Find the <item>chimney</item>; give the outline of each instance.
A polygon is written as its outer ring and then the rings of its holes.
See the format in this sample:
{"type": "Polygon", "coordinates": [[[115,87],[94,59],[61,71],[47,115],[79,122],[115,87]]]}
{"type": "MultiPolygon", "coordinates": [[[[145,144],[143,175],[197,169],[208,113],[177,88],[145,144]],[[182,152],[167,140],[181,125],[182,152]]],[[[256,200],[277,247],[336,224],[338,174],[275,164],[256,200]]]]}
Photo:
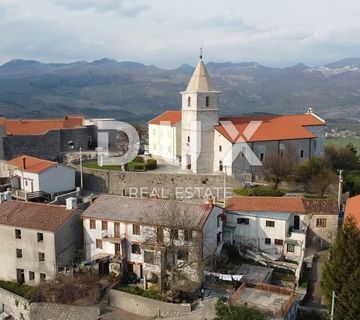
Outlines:
{"type": "Polygon", "coordinates": [[[26,169],[26,159],[25,155],[22,159],[23,170],[24,169],[26,169]]]}
{"type": "Polygon", "coordinates": [[[72,210],[77,208],[77,198],[71,197],[66,199],[66,210],[72,210]]]}

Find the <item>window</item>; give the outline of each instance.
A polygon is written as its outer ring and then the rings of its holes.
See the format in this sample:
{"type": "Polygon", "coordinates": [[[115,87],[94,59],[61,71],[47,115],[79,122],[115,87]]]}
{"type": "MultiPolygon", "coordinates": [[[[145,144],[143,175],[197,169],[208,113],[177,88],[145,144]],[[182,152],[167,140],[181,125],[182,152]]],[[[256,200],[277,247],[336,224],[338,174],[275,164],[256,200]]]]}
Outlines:
{"type": "Polygon", "coordinates": [[[221,225],[221,223],[220,223],[222,219],[222,214],[219,214],[217,217],[217,227],[218,229],[221,225]]]}
{"type": "Polygon", "coordinates": [[[90,220],[90,229],[96,229],[96,221],[94,220],[90,220]]]}
{"type": "Polygon", "coordinates": [[[108,229],[108,222],[106,221],[102,221],[102,229],[103,231],[107,231],[108,229]]]}
{"type": "Polygon", "coordinates": [[[326,219],[322,218],[318,219],[316,221],[316,227],[326,227],[326,219]]]}
{"type": "Polygon", "coordinates": [[[295,250],[295,246],[290,244],[287,244],[287,252],[294,252],[295,250]]]}
{"type": "Polygon", "coordinates": [[[37,233],[37,242],[43,242],[44,239],[43,234],[44,233],[37,233]]]}
{"type": "Polygon", "coordinates": [[[159,259],[156,253],[157,252],[151,251],[146,251],[145,249],[144,254],[144,263],[155,265],[159,265],[159,259]]]}
{"type": "Polygon", "coordinates": [[[219,161],[219,171],[223,171],[223,161],[219,161]]]}
{"type": "Polygon", "coordinates": [[[136,224],[134,224],[132,225],[133,229],[133,235],[140,235],[140,225],[136,224]]]}
{"type": "Polygon", "coordinates": [[[219,152],[222,152],[222,147],[223,146],[219,145],[219,152]]]}
{"type": "Polygon", "coordinates": [[[131,252],[134,254],[139,254],[141,253],[140,246],[139,244],[132,244],[131,247],[131,252]]]}
{"type": "Polygon", "coordinates": [[[102,244],[102,240],[98,239],[96,239],[96,248],[98,249],[102,249],[103,248],[102,244]]]}
{"type": "Polygon", "coordinates": [[[271,243],[271,239],[269,238],[265,238],[265,243],[266,245],[270,245],[271,243]]]}
{"type": "Polygon", "coordinates": [[[42,273],[40,273],[40,281],[43,282],[46,280],[46,274],[42,273]]]}
{"type": "Polygon", "coordinates": [[[190,136],[187,137],[187,142],[190,143],[190,136]]]}
{"type": "Polygon", "coordinates": [[[259,155],[260,161],[264,161],[264,153],[262,153],[264,152],[260,153],[260,157],[259,155]]]}
{"type": "Polygon", "coordinates": [[[22,238],[21,231],[22,230],[16,229],[15,230],[15,238],[17,239],[21,239],[22,238]]]}
{"type": "Polygon", "coordinates": [[[206,108],[207,107],[209,107],[210,101],[210,100],[209,96],[206,96],[205,101],[206,108]]]}
{"type": "Polygon", "coordinates": [[[23,257],[22,254],[22,249],[16,249],[16,257],[18,258],[22,258],[23,257]]]}
{"type": "Polygon", "coordinates": [[[190,107],[191,105],[191,97],[189,96],[187,100],[187,106],[190,107]]]}
{"type": "Polygon", "coordinates": [[[283,244],[283,240],[279,239],[275,239],[274,243],[275,241],[275,245],[282,246],[283,244]]]}
{"type": "Polygon", "coordinates": [[[29,271],[29,278],[30,282],[31,280],[35,280],[35,273],[33,271],[29,271]]]}
{"type": "Polygon", "coordinates": [[[266,227],[274,227],[275,225],[275,221],[266,220],[266,227]]]}
{"type": "Polygon", "coordinates": [[[28,186],[28,182],[29,181],[25,180],[25,186],[28,186]]]}
{"type": "Polygon", "coordinates": [[[238,218],[237,220],[237,224],[242,224],[249,225],[249,218],[238,218]]]}
{"type": "Polygon", "coordinates": [[[314,148],[316,151],[317,144],[317,140],[315,138],[314,140],[314,148]]]}
{"type": "Polygon", "coordinates": [[[222,239],[222,232],[218,232],[217,235],[217,245],[219,245],[222,239]]]}
{"type": "Polygon", "coordinates": [[[183,249],[181,249],[177,251],[177,258],[178,260],[187,261],[188,259],[188,255],[189,257],[188,251],[183,249]]]}
{"type": "Polygon", "coordinates": [[[184,240],[187,241],[192,240],[193,237],[192,232],[191,230],[184,230],[184,240]]]}
{"type": "Polygon", "coordinates": [[[38,253],[39,261],[42,262],[40,261],[45,261],[45,254],[41,252],[38,253]]]}
{"type": "Polygon", "coordinates": [[[304,158],[304,150],[300,150],[300,158],[304,158]]]}
{"type": "Polygon", "coordinates": [[[156,231],[157,237],[157,243],[162,243],[164,238],[164,231],[162,227],[157,227],[156,231]]]}
{"type": "Polygon", "coordinates": [[[176,240],[178,240],[179,236],[179,234],[178,229],[171,229],[170,231],[170,235],[171,239],[176,240]]]}

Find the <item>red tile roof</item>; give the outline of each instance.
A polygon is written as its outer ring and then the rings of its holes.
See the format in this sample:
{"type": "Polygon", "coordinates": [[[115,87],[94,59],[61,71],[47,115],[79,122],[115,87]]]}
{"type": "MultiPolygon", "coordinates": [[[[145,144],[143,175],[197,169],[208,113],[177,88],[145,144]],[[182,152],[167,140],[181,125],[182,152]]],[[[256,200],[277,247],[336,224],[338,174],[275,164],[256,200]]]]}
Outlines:
{"type": "Polygon", "coordinates": [[[332,214],[337,215],[338,213],[337,201],[334,199],[306,199],[302,197],[267,197],[245,196],[235,196],[237,197],[232,197],[227,200],[226,210],[233,211],[265,212],[294,212],[305,214],[321,214],[319,215],[332,214]]]}
{"type": "Polygon", "coordinates": [[[348,217],[353,216],[356,222],[358,227],[360,228],[360,195],[359,195],[350,198],[349,197],[346,203],[345,214],[345,219],[350,218],[348,217]]]}
{"type": "Polygon", "coordinates": [[[313,138],[317,137],[305,127],[310,126],[326,125],[324,121],[313,114],[302,114],[300,115],[277,115],[249,116],[233,117],[235,116],[220,117],[220,121],[228,121],[232,123],[236,129],[236,133],[234,136],[228,132],[222,124],[215,127],[217,131],[232,143],[238,142],[242,136],[246,142],[264,141],[285,140],[313,138]],[[245,137],[244,132],[251,121],[260,122],[260,125],[251,137],[245,137]]]}
{"type": "Polygon", "coordinates": [[[226,210],[233,211],[242,211],[265,212],[296,212],[305,213],[305,210],[302,199],[301,197],[269,197],[239,196],[237,197],[232,197],[227,200],[226,210]]]}
{"type": "Polygon", "coordinates": [[[170,122],[170,125],[173,126],[180,122],[182,117],[181,111],[171,110],[169,111],[167,111],[153,119],[148,122],[150,124],[160,124],[160,122],[170,122]]]}
{"type": "Polygon", "coordinates": [[[26,172],[36,173],[40,173],[44,171],[57,165],[58,163],[50,161],[24,155],[23,155],[6,162],[10,165],[22,170],[26,172]]]}
{"type": "Polygon", "coordinates": [[[82,116],[67,116],[62,119],[6,119],[4,118],[0,119],[0,126],[1,122],[5,122],[6,130],[6,134],[11,135],[41,135],[46,133],[50,130],[67,129],[82,127],[84,119],[82,116]]]}
{"type": "Polygon", "coordinates": [[[0,204],[0,224],[22,228],[26,228],[44,231],[55,232],[66,220],[72,216],[77,209],[67,210],[65,206],[60,206],[37,203],[17,201],[6,201],[0,204]]]}

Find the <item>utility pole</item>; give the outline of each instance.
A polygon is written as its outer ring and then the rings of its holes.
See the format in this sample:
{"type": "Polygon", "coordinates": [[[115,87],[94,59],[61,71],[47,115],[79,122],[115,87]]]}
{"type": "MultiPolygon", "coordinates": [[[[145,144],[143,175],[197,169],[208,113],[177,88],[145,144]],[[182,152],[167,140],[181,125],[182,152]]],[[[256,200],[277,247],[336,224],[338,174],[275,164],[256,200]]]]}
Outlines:
{"type": "Polygon", "coordinates": [[[332,291],[332,299],[331,310],[330,319],[333,320],[334,318],[334,314],[335,300],[335,296],[336,298],[335,293],[335,291],[332,291]]]}
{"type": "Polygon", "coordinates": [[[226,175],[227,177],[226,172],[226,168],[228,167],[224,166],[224,178],[223,185],[224,191],[223,189],[224,195],[224,209],[226,209],[226,175]]]}
{"type": "Polygon", "coordinates": [[[342,182],[343,184],[342,174],[343,170],[339,170],[339,177],[338,194],[338,208],[340,213],[341,208],[341,204],[342,192],[342,182]]]}
{"type": "Polygon", "coordinates": [[[82,155],[82,149],[81,147],[79,148],[80,154],[80,186],[82,190],[83,188],[83,170],[82,155]]]}

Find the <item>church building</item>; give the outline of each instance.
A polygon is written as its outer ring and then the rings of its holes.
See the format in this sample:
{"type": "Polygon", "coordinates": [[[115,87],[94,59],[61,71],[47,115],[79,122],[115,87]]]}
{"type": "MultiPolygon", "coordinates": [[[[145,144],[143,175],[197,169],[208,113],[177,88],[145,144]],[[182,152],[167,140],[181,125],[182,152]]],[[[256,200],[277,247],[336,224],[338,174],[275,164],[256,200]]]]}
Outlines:
{"type": "Polygon", "coordinates": [[[240,180],[248,179],[255,180],[261,176],[264,160],[273,155],[284,155],[291,150],[295,161],[299,163],[314,156],[321,156],[324,151],[325,129],[325,120],[316,115],[310,107],[305,114],[289,115],[220,116],[220,92],[214,87],[201,56],[199,61],[185,91],[181,92],[182,98],[182,106],[181,111],[174,110],[168,111],[149,121],[149,152],[155,158],[161,158],[169,163],[180,166],[184,170],[198,174],[218,174],[223,172],[240,180]]]}

